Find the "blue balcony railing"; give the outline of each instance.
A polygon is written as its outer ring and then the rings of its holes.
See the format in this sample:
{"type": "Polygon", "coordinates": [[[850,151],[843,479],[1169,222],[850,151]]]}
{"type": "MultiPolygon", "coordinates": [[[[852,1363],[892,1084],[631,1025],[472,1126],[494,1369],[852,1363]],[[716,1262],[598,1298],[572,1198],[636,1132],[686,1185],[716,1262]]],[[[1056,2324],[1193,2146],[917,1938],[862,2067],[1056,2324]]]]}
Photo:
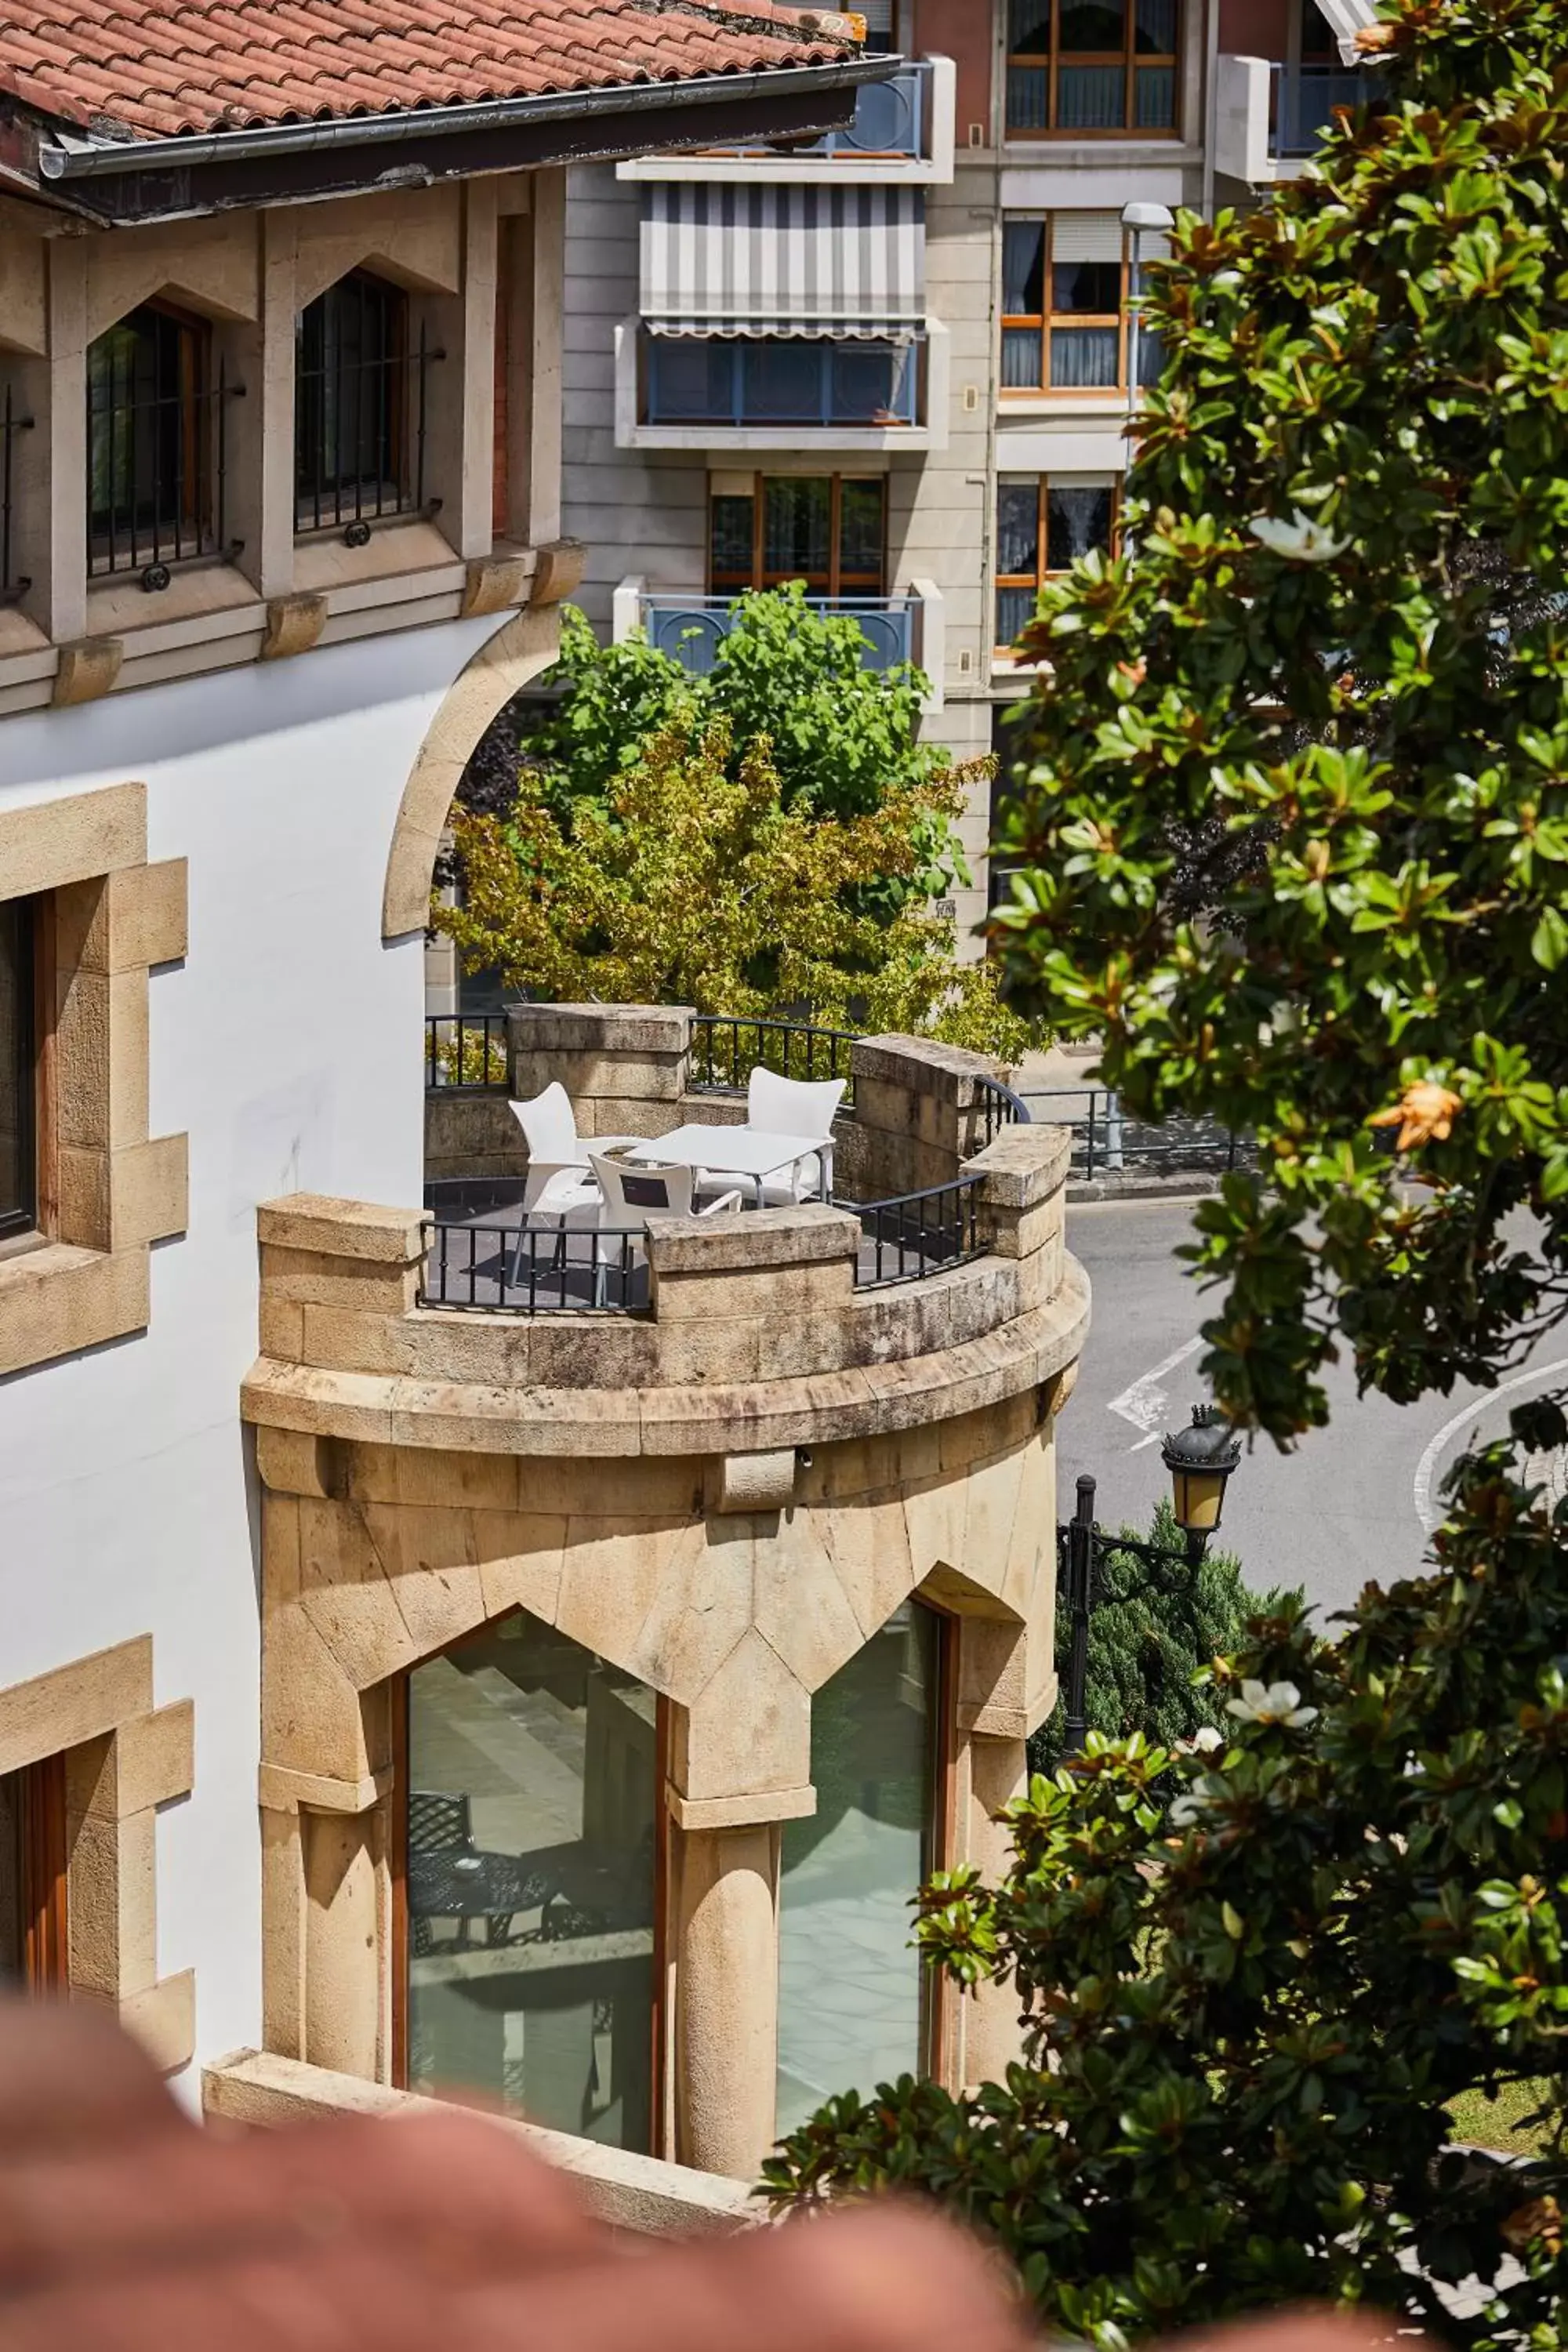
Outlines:
{"type": "MultiPolygon", "coordinates": [[[[703,677],[711,672],[719,646],[734,624],[737,599],[724,595],[685,595],[652,593],[642,598],[641,621],[648,639],[658,649],[678,658],[691,674],[703,677]]],[[[865,644],[864,665],[878,674],[915,659],[915,613],[920,600],[914,596],[805,598],[813,611],[850,614],[858,621],[865,644]]]]}
{"type": "Polygon", "coordinates": [[[1366,72],[1354,68],[1276,63],[1270,68],[1269,156],[1276,160],[1308,157],[1317,151],[1341,114],[1352,111],[1367,100],[1372,88],[1366,72]]]}
{"type": "Polygon", "coordinates": [[[652,425],[778,426],[786,434],[797,428],[913,426],[919,420],[921,370],[918,344],[864,341],[838,342],[808,337],[647,337],[644,352],[644,421],[652,425]]]}
{"type": "Polygon", "coordinates": [[[811,142],[780,143],[751,142],[731,149],[706,152],[763,156],[786,154],[792,158],[811,156],[847,161],[882,157],[930,161],[932,152],[931,124],[932,65],[928,59],[905,64],[886,81],[864,84],[858,91],[853,121],[846,130],[825,133],[811,142]]]}

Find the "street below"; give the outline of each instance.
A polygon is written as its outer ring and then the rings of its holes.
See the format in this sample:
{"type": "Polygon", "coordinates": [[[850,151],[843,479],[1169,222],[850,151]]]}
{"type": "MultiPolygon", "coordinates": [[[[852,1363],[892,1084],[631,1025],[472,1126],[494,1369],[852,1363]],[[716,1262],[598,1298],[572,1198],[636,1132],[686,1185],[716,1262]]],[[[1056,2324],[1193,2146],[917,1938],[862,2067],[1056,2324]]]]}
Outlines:
{"type": "MultiPolygon", "coordinates": [[[[1389,1582],[1421,1571],[1428,1529],[1441,1516],[1441,1479],[1471,1438],[1506,1434],[1508,1410],[1568,1375],[1568,1327],[1549,1332],[1492,1392],[1466,1388],[1406,1407],[1356,1394],[1353,1374],[1343,1363],[1328,1371],[1331,1420],[1287,1454],[1256,1439],[1228,1486],[1218,1544],[1237,1554],[1252,1587],[1300,1586],[1323,1618],[1352,1604],[1367,1581],[1389,1582]]],[[[1096,1514],[1101,1527],[1147,1533],[1155,1505],[1171,1488],[1161,1457],[1159,1436],[1182,1425],[1208,1392],[1197,1369],[1205,1348],[1198,1332],[1218,1294],[1204,1294],[1173,1253],[1191,1234],[1191,1202],[1145,1201],[1074,1204],[1068,1211],[1068,1245],[1092,1279],[1093,1319],[1076,1391],[1058,1424],[1058,1517],[1071,1516],[1077,1476],[1088,1471],[1098,1482],[1096,1514]]]]}

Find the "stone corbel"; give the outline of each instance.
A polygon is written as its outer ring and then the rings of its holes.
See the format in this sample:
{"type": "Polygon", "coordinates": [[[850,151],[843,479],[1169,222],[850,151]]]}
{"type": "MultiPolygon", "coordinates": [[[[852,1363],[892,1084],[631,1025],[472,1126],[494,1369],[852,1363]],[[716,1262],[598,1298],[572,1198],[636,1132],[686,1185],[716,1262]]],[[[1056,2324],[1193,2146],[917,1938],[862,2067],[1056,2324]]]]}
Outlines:
{"type": "Polygon", "coordinates": [[[61,646],[51,698],[55,708],[74,707],[110,694],[117,682],[123,661],[123,644],[119,638],[105,636],[79,640],[61,646]]]}
{"type": "Polygon", "coordinates": [[[587,551],[583,542],[571,539],[563,539],[542,544],[536,551],[535,565],[529,601],[532,608],[556,604],[573,594],[582,581],[587,551]]]}

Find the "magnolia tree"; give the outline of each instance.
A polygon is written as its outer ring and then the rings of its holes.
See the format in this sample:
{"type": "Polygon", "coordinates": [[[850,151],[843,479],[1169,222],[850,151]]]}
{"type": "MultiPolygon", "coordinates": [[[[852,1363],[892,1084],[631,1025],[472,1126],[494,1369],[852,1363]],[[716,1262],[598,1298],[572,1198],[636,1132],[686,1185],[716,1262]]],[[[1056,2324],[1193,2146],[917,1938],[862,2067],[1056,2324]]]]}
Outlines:
{"type": "MultiPolygon", "coordinates": [[[[1101,1045],[1102,1073],[1139,1118],[1206,1114],[1257,1133],[1259,1165],[1200,1208],[1192,1255],[1215,1293],[1205,1368],[1237,1422],[1288,1445],[1327,1418],[1322,1369],[1338,1357],[1391,1399],[1500,1381],[1568,1297],[1568,627],[1561,578],[1568,485],[1568,13],[1558,0],[1399,0],[1379,36],[1383,91],[1304,179],[1248,217],[1185,223],[1151,310],[1172,362],[1143,417],[1127,515],[1136,556],[1087,560],[1045,594],[1027,647],[1043,664],[1006,855],[1025,869],[997,932],[1016,1001],[1101,1045]]],[[[780,2202],[898,2180],[921,2185],[994,2231],[1052,2323],[1101,2345],[1300,2294],[1376,2302],[1455,2342],[1547,2349],[1568,2336],[1562,2213],[1568,1988],[1568,1522],[1531,1480],[1528,1452],[1568,1443],[1561,1401],[1545,1393],[1514,1414],[1514,1434],[1460,1463],[1426,1579],[1367,1591],[1331,1645],[1288,1605],[1213,1669],[1224,1748],[1171,1763],[1137,1742],[1101,1743],[1015,1809],[1016,1866],[995,1889],[959,1872],[925,1891],[919,1932],[934,1963],[1013,1984],[1026,2022],[1026,2063],[964,2099],[910,2084],[837,2103],[788,2143],[769,2176],[780,2202]],[[1451,2103],[1502,2089],[1534,2109],[1532,2160],[1509,2166],[1456,2147],[1451,2103]]]]}

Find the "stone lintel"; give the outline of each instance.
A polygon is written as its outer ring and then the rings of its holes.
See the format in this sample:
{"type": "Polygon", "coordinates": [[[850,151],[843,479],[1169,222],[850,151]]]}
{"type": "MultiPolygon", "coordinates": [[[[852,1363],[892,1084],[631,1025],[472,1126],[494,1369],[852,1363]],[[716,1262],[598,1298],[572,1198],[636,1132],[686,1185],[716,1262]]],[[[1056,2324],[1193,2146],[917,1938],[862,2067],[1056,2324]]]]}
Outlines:
{"type": "Polygon", "coordinates": [[[997,1058],[920,1037],[891,1034],[855,1040],[850,1052],[854,1075],[965,1107],[972,1101],[976,1079],[1005,1080],[1006,1066],[997,1058]]]}
{"type": "MultiPolygon", "coordinates": [[[[819,1203],[808,1203],[700,1222],[673,1214],[651,1213],[647,1220],[647,1255],[657,1276],[760,1271],[857,1258],[861,1236],[860,1219],[852,1213],[819,1203]]],[[[752,1311],[763,1311],[765,1298],[752,1311]]]]}
{"type": "Polygon", "coordinates": [[[666,1804],[672,1822],[684,1832],[711,1832],[752,1827],[814,1816],[817,1809],[817,1793],[814,1784],[734,1796],[694,1799],[686,1796],[666,1782],[666,1804]]]}
{"type": "Polygon", "coordinates": [[[1058,1127],[1014,1125],[1003,1129],[983,1150],[963,1163],[963,1175],[984,1177],[986,1203],[997,1209],[1026,1210],[1052,1196],[1066,1181],[1072,1140],[1069,1129],[1058,1127]]]}
{"type": "Polygon", "coordinates": [[[264,1761],[258,1768],[258,1800],[261,1807],[272,1812],[296,1813],[300,1810],[355,1814],[369,1811],[391,1792],[394,1779],[390,1769],[363,1776],[355,1781],[307,1772],[264,1761]]]}
{"type": "Polygon", "coordinates": [[[677,1006],[584,1003],[539,1005],[509,1003],[506,1008],[511,1045],[518,1053],[566,1052],[612,1053],[620,1055],[683,1054],[689,1045],[692,1008],[677,1006]]]}
{"type": "Polygon", "coordinates": [[[374,1205],[338,1197],[300,1192],[261,1204],[258,1210],[258,1235],[259,1243],[295,1250],[404,1265],[423,1256],[425,1221],[422,1211],[374,1205]]]}

